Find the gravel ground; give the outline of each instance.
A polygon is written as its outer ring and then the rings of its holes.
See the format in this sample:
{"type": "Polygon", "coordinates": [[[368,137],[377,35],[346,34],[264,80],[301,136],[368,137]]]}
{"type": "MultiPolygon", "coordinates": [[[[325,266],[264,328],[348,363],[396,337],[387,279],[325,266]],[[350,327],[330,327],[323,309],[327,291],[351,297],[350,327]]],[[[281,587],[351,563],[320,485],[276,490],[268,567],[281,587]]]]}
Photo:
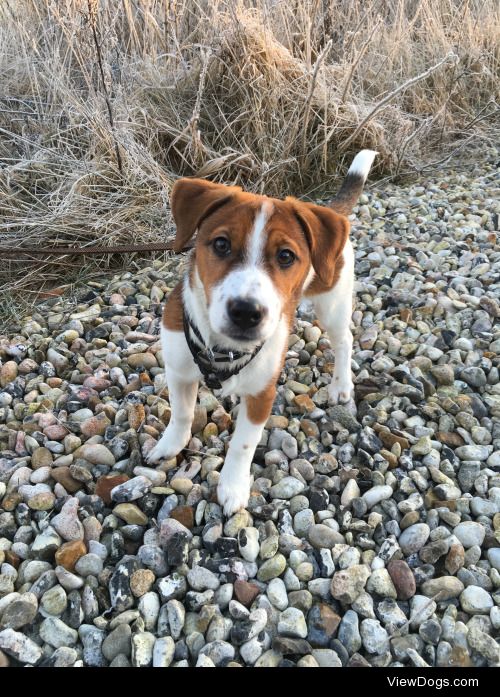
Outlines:
{"type": "Polygon", "coordinates": [[[254,481],[249,508],[225,520],[216,501],[215,490],[232,424],[233,401],[221,402],[202,386],[189,449],[180,457],[151,470],[143,462],[170,418],[168,395],[163,387],[158,331],[162,300],[178,279],[178,258],[96,284],[80,304],[62,299],[21,320],[17,334],[0,338],[0,665],[91,666],[289,666],[499,666],[500,590],[500,365],[498,208],[497,152],[489,152],[486,162],[405,187],[375,187],[362,197],[352,235],[356,247],[357,303],[353,316],[356,405],[328,406],[326,389],[334,360],[330,345],[305,306],[298,313],[276,402],[253,464],[254,481]]]}

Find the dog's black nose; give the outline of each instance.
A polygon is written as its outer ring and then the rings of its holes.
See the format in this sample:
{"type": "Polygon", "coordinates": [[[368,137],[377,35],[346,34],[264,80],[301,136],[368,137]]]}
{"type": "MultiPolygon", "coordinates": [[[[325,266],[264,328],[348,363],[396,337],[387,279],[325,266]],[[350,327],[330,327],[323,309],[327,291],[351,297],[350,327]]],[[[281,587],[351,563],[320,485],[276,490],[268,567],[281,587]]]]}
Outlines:
{"type": "Polygon", "coordinates": [[[256,300],[237,299],[228,301],[227,308],[228,314],[232,322],[241,329],[250,329],[256,327],[262,320],[264,313],[263,307],[256,300]]]}

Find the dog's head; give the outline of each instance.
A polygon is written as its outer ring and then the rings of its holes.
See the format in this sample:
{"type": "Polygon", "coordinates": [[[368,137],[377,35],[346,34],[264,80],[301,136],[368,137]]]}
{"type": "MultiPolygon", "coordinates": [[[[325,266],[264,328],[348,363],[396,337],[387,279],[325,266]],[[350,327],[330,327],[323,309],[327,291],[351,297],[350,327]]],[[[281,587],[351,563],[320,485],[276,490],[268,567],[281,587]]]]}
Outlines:
{"type": "Polygon", "coordinates": [[[244,192],[238,187],[220,185],[205,180],[184,178],[177,181],[173,187],[171,205],[176,227],[175,250],[180,251],[196,233],[193,273],[198,275],[205,292],[211,330],[232,345],[254,345],[268,339],[274,332],[283,314],[291,315],[311,268],[327,288],[333,284],[336,261],[343,248],[349,233],[349,220],[331,209],[288,198],[284,201],[244,192]]]}

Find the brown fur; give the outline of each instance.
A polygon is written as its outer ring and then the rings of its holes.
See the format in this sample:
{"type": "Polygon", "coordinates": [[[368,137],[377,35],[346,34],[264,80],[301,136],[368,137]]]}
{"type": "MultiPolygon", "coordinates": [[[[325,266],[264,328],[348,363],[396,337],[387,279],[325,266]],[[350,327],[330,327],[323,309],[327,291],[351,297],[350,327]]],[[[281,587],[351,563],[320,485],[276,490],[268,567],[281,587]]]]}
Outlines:
{"type": "Polygon", "coordinates": [[[308,297],[327,292],[336,284],[340,276],[340,274],[344,265],[344,260],[342,256],[339,256],[335,262],[334,267],[334,273],[330,284],[325,283],[319,276],[315,274],[312,280],[303,294],[308,297]]]}
{"type": "MultiPolygon", "coordinates": [[[[301,224],[310,246],[311,252],[311,262],[320,283],[316,292],[324,292],[332,288],[338,278],[340,271],[336,266],[349,235],[350,227],[348,219],[329,208],[299,201],[295,199],[287,198],[301,224]]],[[[309,288],[309,295],[313,294],[309,288]]]]}
{"type": "Polygon", "coordinates": [[[183,282],[181,279],[169,295],[164,307],[162,319],[165,328],[172,331],[183,331],[183,305],[182,292],[183,282]]]}
{"type": "Polygon", "coordinates": [[[255,396],[249,396],[245,397],[248,419],[255,424],[261,424],[267,421],[275,398],[276,390],[276,380],[272,380],[262,392],[255,396]]]}

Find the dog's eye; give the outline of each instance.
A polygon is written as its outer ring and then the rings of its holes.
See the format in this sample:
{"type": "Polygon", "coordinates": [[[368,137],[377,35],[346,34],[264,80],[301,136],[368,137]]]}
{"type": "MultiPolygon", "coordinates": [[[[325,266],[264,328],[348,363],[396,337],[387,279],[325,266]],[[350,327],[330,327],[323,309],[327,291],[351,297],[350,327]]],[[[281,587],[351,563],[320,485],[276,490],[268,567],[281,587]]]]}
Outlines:
{"type": "Polygon", "coordinates": [[[292,265],[296,259],[295,254],[291,250],[287,249],[283,249],[278,252],[277,257],[278,264],[282,267],[288,267],[292,265]]]}
{"type": "Polygon", "coordinates": [[[218,237],[213,240],[212,246],[215,252],[218,256],[222,257],[226,256],[230,253],[231,249],[231,245],[229,240],[225,237],[218,237]]]}

